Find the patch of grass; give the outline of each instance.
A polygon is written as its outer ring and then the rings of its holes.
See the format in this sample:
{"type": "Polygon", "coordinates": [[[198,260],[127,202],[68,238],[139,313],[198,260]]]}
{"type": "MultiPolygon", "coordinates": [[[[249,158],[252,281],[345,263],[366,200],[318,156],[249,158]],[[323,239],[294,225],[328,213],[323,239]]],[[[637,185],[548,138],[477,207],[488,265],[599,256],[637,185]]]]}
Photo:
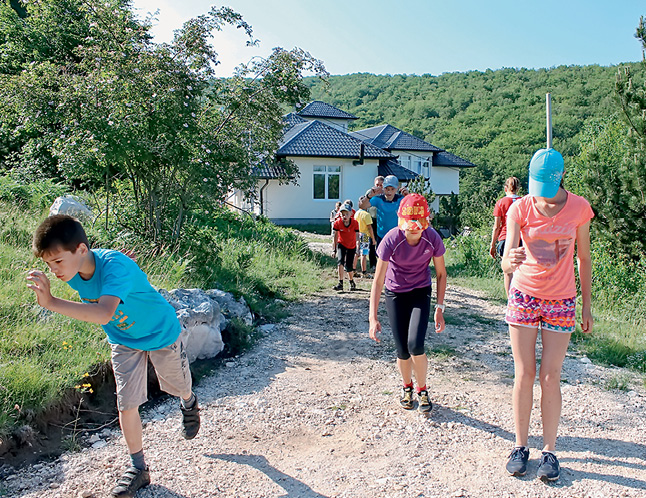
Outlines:
{"type": "MultiPolygon", "coordinates": [[[[448,312],[444,314],[444,317],[446,325],[463,325],[464,323],[464,319],[462,314],[456,314],[448,313],[448,312]]],[[[430,316],[429,318],[430,322],[432,322],[434,317],[430,316]]]]}
{"type": "Polygon", "coordinates": [[[612,376],[606,381],[604,385],[605,389],[610,390],[618,390],[625,391],[629,390],[630,382],[631,380],[629,375],[624,373],[620,373],[612,376]]]}
{"type": "Polygon", "coordinates": [[[436,359],[440,361],[459,356],[455,348],[449,345],[439,345],[432,348],[427,348],[427,354],[436,359]]]}
{"type": "Polygon", "coordinates": [[[346,404],[341,404],[339,405],[334,405],[329,407],[328,409],[334,411],[344,410],[348,407],[347,406],[346,404]]]}

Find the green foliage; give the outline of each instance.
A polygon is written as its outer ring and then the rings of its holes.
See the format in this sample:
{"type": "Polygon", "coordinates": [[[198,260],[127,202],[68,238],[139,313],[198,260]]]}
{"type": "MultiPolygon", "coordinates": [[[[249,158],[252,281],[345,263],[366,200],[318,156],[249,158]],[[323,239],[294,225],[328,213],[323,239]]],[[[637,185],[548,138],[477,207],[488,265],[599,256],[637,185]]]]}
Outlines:
{"type": "Polygon", "coordinates": [[[502,272],[499,260],[495,260],[489,255],[490,232],[487,227],[483,227],[472,232],[466,232],[445,241],[447,249],[447,269],[450,276],[475,277],[485,278],[498,277],[502,280],[502,272]]]}
{"type": "MultiPolygon", "coordinates": [[[[230,25],[244,30],[253,45],[252,28],[231,8],[212,8],[208,13],[186,22],[170,44],[154,44],[150,35],[150,20],[140,22],[134,17],[128,1],[47,0],[27,4],[28,16],[22,20],[5,2],[0,4],[0,160],[6,168],[18,168],[34,176],[40,171],[64,177],[67,181],[105,187],[108,193],[115,178],[129,182],[133,223],[125,227],[160,244],[179,241],[186,218],[196,211],[213,208],[235,188],[251,193],[257,184],[250,171],[260,160],[272,160],[283,129],[282,106],[300,104],[310,97],[301,73],[308,71],[325,76],[324,66],[304,50],[275,48],[268,58],[240,65],[234,78],[214,78],[218,55],[210,42],[212,33],[230,25]]],[[[294,167],[289,163],[283,165],[289,176],[294,167]]],[[[131,220],[122,217],[117,223],[123,226],[131,220]]],[[[110,205],[103,212],[108,218],[110,205]]]]}

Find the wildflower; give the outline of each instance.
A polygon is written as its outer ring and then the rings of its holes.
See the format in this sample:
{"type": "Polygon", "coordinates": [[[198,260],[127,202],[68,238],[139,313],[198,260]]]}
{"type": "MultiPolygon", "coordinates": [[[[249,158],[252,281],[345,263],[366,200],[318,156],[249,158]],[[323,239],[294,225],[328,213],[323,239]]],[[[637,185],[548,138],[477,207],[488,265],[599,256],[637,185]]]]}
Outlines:
{"type": "Polygon", "coordinates": [[[189,125],[186,123],[185,122],[183,126],[186,128],[188,128],[189,125]]]}

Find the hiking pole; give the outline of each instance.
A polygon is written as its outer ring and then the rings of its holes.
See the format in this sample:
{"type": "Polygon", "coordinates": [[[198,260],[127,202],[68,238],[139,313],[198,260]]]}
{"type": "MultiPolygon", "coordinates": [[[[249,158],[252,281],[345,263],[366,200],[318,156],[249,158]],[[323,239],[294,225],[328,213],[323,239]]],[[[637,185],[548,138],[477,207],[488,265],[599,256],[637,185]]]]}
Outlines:
{"type": "Polygon", "coordinates": [[[547,129],[547,147],[548,149],[552,148],[552,135],[551,112],[551,94],[547,92],[546,97],[546,107],[547,129]]]}

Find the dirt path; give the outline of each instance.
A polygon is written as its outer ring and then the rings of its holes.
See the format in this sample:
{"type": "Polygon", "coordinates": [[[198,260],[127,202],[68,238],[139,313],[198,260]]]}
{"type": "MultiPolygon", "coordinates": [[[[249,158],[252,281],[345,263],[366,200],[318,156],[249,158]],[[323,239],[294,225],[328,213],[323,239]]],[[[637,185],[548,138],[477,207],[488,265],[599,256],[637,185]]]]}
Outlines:
{"type": "MultiPolygon", "coordinates": [[[[564,368],[564,406],[558,452],[564,470],[558,483],[546,485],[534,478],[540,445],[540,423],[535,416],[531,426],[531,461],[527,477],[511,478],[503,471],[506,457],[514,441],[510,401],[513,369],[501,305],[492,303],[467,290],[449,285],[447,296],[447,330],[442,334],[432,334],[427,342],[430,353],[429,384],[435,406],[430,416],[400,409],[393,343],[386,332],[380,346],[367,339],[367,310],[370,281],[361,279],[357,293],[325,292],[290,306],[291,317],[266,334],[256,347],[200,383],[197,390],[202,406],[203,428],[196,439],[185,443],[178,434],[179,414],[175,403],[165,402],[144,413],[146,451],[153,484],[138,493],[137,498],[168,497],[477,497],[646,497],[646,393],[639,377],[631,376],[629,391],[606,390],[607,381],[632,375],[622,370],[598,367],[575,355],[568,355],[564,368]]],[[[118,431],[113,431],[94,444],[100,448],[65,455],[54,463],[35,465],[10,476],[0,486],[0,496],[55,498],[105,496],[127,461],[125,447],[118,431]]]]}

